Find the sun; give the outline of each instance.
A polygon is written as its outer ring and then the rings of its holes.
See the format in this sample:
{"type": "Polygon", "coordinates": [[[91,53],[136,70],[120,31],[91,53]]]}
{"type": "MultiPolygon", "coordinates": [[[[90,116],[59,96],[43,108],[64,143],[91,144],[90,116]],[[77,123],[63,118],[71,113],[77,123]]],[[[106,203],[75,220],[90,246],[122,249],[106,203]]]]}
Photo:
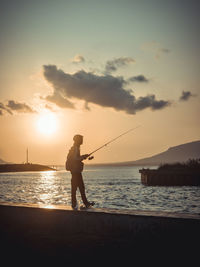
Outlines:
{"type": "Polygon", "coordinates": [[[46,136],[49,136],[53,134],[57,131],[58,127],[58,121],[56,115],[52,113],[45,113],[41,115],[40,116],[37,122],[37,128],[39,132],[46,136]]]}

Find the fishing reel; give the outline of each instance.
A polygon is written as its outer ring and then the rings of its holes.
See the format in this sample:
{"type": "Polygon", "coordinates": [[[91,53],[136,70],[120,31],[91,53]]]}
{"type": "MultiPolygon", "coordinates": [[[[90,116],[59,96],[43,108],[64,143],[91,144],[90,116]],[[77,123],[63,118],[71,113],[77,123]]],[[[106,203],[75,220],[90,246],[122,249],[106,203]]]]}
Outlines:
{"type": "Polygon", "coordinates": [[[91,156],[87,159],[90,160],[94,159],[94,156],[91,156]]]}

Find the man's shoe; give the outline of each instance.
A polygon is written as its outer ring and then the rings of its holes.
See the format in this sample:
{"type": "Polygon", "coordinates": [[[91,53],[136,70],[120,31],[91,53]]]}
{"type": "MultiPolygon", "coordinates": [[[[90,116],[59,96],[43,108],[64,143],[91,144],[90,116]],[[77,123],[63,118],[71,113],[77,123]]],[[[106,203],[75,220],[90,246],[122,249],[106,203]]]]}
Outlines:
{"type": "Polygon", "coordinates": [[[78,206],[77,205],[73,206],[72,204],[72,209],[74,210],[78,210],[78,206]]]}
{"type": "Polygon", "coordinates": [[[88,208],[95,205],[95,202],[89,202],[85,205],[86,207],[87,208],[88,208]]]}

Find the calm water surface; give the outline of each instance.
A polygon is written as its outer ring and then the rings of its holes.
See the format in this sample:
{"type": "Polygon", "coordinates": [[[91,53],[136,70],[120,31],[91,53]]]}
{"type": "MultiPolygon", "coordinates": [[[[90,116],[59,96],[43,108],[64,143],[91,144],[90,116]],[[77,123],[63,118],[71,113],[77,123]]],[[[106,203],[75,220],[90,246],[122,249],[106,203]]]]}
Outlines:
{"type": "MultiPolygon", "coordinates": [[[[87,196],[89,200],[95,201],[97,207],[102,207],[120,209],[143,210],[151,210],[175,212],[182,212],[196,214],[200,214],[200,187],[190,186],[175,187],[145,186],[141,184],[139,169],[142,167],[93,167],[87,166],[84,171],[83,175],[85,183],[87,196]]],[[[50,204],[59,205],[57,204],[71,205],[71,186],[70,173],[61,168],[56,172],[38,172],[4,173],[0,173],[0,201],[5,202],[44,204],[50,204]]],[[[79,191],[76,196],[80,204],[82,204],[79,191]]]]}

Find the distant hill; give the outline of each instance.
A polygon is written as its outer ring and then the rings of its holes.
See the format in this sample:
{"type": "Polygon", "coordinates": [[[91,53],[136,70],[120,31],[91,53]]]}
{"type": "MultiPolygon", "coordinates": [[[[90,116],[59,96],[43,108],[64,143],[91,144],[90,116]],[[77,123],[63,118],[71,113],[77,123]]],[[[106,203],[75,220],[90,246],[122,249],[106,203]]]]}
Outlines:
{"type": "Polygon", "coordinates": [[[190,159],[195,159],[200,158],[200,141],[195,141],[190,143],[182,144],[177,146],[171,147],[168,150],[150,157],[149,157],[134,161],[122,162],[118,163],[114,163],[102,164],[103,165],[124,166],[139,165],[159,165],[165,163],[185,162],[186,161],[190,159]]]}
{"type": "Polygon", "coordinates": [[[176,146],[172,147],[171,147],[166,151],[158,154],[151,157],[146,158],[134,161],[133,163],[136,164],[156,164],[167,163],[184,162],[190,159],[195,159],[200,158],[200,141],[195,141],[193,142],[192,142],[176,146]]]}

